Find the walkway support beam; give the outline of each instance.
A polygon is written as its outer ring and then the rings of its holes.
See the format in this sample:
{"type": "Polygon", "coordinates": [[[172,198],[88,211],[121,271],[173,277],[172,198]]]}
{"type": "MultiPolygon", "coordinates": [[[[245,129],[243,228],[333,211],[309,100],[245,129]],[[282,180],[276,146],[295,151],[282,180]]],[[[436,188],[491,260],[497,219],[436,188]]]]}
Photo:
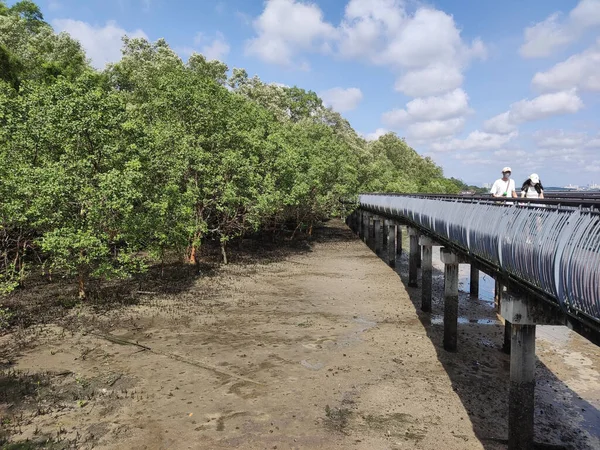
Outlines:
{"type": "Polygon", "coordinates": [[[471,297],[478,298],[479,298],[479,277],[480,275],[478,267],[474,264],[471,263],[470,268],[470,293],[471,297]]]}
{"type": "Polygon", "coordinates": [[[432,262],[432,247],[434,244],[431,238],[422,235],[419,239],[419,243],[422,247],[423,254],[422,265],[422,273],[421,277],[422,281],[422,291],[421,310],[425,312],[431,312],[432,292],[432,271],[433,267],[432,262]]]}
{"type": "Polygon", "coordinates": [[[526,294],[513,289],[503,292],[501,307],[501,314],[510,328],[510,377],[509,400],[509,423],[508,446],[509,450],[532,449],[534,440],[534,401],[535,379],[535,343],[536,325],[554,325],[564,321],[560,314],[548,308],[545,304],[537,302],[526,294]]]}
{"type": "Polygon", "coordinates": [[[370,215],[367,211],[363,211],[362,218],[361,237],[364,243],[368,245],[370,234],[370,215]]]}
{"type": "Polygon", "coordinates": [[[445,266],[444,271],[444,331],[443,346],[446,351],[455,352],[457,349],[458,325],[458,271],[460,259],[458,255],[447,248],[442,248],[440,252],[441,259],[445,266]]]}
{"type": "Polygon", "coordinates": [[[400,223],[396,223],[396,252],[399,257],[402,253],[402,227],[400,223]]]}
{"type": "Polygon", "coordinates": [[[510,326],[511,345],[510,368],[508,450],[533,449],[534,435],[534,405],[535,371],[535,344],[536,322],[539,323],[541,317],[536,317],[536,312],[527,298],[507,293],[501,304],[501,314],[510,326]]]}
{"type": "Polygon", "coordinates": [[[394,221],[390,219],[386,220],[387,236],[387,251],[386,253],[388,266],[395,267],[396,253],[396,225],[394,221]]]}
{"type": "Polygon", "coordinates": [[[382,247],[382,221],[379,216],[375,216],[373,220],[374,233],[374,237],[373,250],[377,256],[380,252],[382,247]]]}
{"type": "Polygon", "coordinates": [[[502,299],[502,293],[504,289],[503,285],[502,285],[498,279],[497,280],[496,278],[495,283],[494,302],[495,308],[497,312],[500,312],[500,307],[502,299]]]}
{"type": "Polygon", "coordinates": [[[417,230],[413,228],[408,228],[409,240],[409,274],[408,287],[417,287],[418,285],[417,281],[418,275],[418,267],[417,267],[419,256],[419,249],[418,238],[419,236],[417,230]]]}

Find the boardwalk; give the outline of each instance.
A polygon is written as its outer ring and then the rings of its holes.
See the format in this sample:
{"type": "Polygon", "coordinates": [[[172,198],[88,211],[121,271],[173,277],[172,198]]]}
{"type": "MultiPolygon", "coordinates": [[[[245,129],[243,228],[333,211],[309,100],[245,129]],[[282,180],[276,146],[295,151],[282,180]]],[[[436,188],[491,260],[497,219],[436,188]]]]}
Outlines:
{"type": "MultiPolygon", "coordinates": [[[[459,353],[449,354],[441,348],[443,328],[437,319],[442,310],[441,273],[434,269],[432,316],[420,313],[420,289],[405,289],[406,259],[398,260],[397,273],[377,257],[338,220],[318,232],[310,251],[290,252],[282,261],[256,266],[232,265],[214,277],[200,279],[181,293],[156,296],[107,315],[101,327],[105,333],[150,347],[150,351],[83,333],[63,334],[57,326],[44,331],[43,344],[23,352],[16,361],[17,368],[33,372],[71,370],[82,380],[117,380],[97,385],[99,392],[83,407],[70,406],[52,414],[34,417],[22,437],[33,437],[33,429],[53,430],[58,422],[64,429],[63,439],[73,439],[80,432],[79,449],[95,443],[97,449],[205,449],[505,449],[509,357],[498,350],[502,343],[503,329],[489,301],[460,297],[459,353]]],[[[536,434],[545,443],[571,443],[577,448],[600,448],[600,433],[592,425],[599,422],[600,392],[600,351],[582,339],[552,328],[539,332],[536,434]]]]}

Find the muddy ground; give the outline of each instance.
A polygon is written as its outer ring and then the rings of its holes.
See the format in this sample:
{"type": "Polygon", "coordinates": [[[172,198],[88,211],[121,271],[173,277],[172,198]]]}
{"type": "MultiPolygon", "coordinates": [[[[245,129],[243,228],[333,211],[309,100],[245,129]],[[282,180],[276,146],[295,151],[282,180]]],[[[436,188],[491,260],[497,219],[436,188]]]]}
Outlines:
{"type": "MultiPolygon", "coordinates": [[[[255,243],[232,253],[234,263],[195,277],[179,266],[167,268],[171,276],[159,277],[157,273],[114,287],[114,297],[99,298],[86,305],[73,305],[56,285],[37,284],[29,290],[40,297],[35,314],[43,314],[44,310],[65,311],[37,326],[34,319],[1,338],[0,413],[6,448],[151,449],[506,449],[509,357],[500,351],[504,331],[489,299],[489,284],[482,275],[482,299],[460,297],[459,353],[449,354],[442,349],[441,299],[443,286],[439,260],[435,261],[433,315],[420,313],[420,288],[406,288],[406,257],[399,258],[396,270],[389,268],[337,220],[316,231],[311,241],[270,252],[255,243]]],[[[549,448],[600,449],[600,350],[562,327],[539,327],[536,399],[536,440],[549,448]]]]}

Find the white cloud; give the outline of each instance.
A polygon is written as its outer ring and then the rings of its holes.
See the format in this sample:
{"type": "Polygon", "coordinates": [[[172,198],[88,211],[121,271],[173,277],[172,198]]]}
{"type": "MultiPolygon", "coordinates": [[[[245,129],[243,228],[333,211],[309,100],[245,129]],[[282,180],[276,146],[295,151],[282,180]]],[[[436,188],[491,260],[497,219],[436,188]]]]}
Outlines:
{"type": "Polygon", "coordinates": [[[246,49],[247,54],[256,56],[265,62],[287,66],[292,65],[293,57],[300,51],[312,51],[325,50],[323,44],[335,36],[335,27],[323,21],[323,13],[316,4],[305,4],[295,0],[267,0],[265,8],[261,15],[252,23],[257,33],[257,37],[247,42],[246,49]]]}
{"type": "Polygon", "coordinates": [[[466,165],[489,166],[495,165],[498,163],[492,159],[488,154],[483,154],[480,152],[472,152],[470,153],[456,153],[454,157],[461,162],[461,166],[466,165]]]}
{"type": "Polygon", "coordinates": [[[483,127],[484,131],[491,133],[502,134],[507,134],[512,132],[516,130],[517,126],[510,121],[510,112],[504,112],[485,121],[483,127]]]}
{"type": "Polygon", "coordinates": [[[347,6],[344,18],[339,28],[339,50],[341,57],[364,60],[374,64],[387,66],[400,74],[394,89],[414,97],[442,94],[457,88],[462,84],[463,78],[462,73],[472,58],[485,58],[486,48],[478,38],[468,45],[462,39],[453,17],[440,10],[421,6],[411,15],[405,8],[405,2],[398,0],[351,0],[347,6]]]}
{"type": "Polygon", "coordinates": [[[389,131],[389,130],[382,128],[377,128],[374,132],[363,135],[364,138],[368,141],[373,141],[390,132],[389,131]]]}
{"type": "Polygon", "coordinates": [[[532,81],[533,86],[538,89],[544,91],[564,90],[576,87],[582,90],[593,91],[600,91],[600,38],[595,45],[581,53],[573,55],[566,60],[557,64],[548,71],[536,73],[532,81]]]}
{"type": "Polygon", "coordinates": [[[462,130],[464,126],[465,119],[462,117],[445,120],[433,120],[425,122],[419,122],[411,124],[405,129],[408,138],[418,141],[427,141],[444,137],[451,136],[462,130]]]}
{"type": "Polygon", "coordinates": [[[345,89],[340,87],[336,87],[320,93],[319,95],[327,106],[331,106],[335,110],[339,112],[344,112],[352,110],[356,108],[363,97],[363,95],[360,89],[354,87],[345,89]]]}
{"type": "Polygon", "coordinates": [[[571,89],[554,93],[546,94],[541,95],[530,100],[526,99],[513,103],[508,111],[491,118],[484,123],[484,130],[489,133],[506,134],[510,133],[516,130],[518,125],[522,123],[544,119],[552,116],[575,113],[582,109],[584,106],[575,89],[571,89]]]}
{"type": "Polygon", "coordinates": [[[468,104],[468,95],[461,89],[457,89],[442,96],[437,96],[418,98],[411,101],[406,104],[406,109],[396,109],[383,114],[382,119],[385,123],[392,127],[399,127],[404,124],[414,122],[449,119],[467,114],[470,110],[468,104]]]}
{"type": "Polygon", "coordinates": [[[387,43],[386,37],[391,35],[390,30],[398,30],[403,24],[406,18],[406,12],[393,0],[350,0],[346,7],[344,19],[339,27],[340,32],[339,51],[342,57],[353,59],[363,59],[372,62],[375,55],[384,51],[387,43]]]}
{"type": "Polygon", "coordinates": [[[452,65],[448,66],[441,63],[433,63],[424,68],[410,71],[405,73],[398,78],[395,84],[395,90],[403,93],[409,96],[416,97],[435,95],[444,93],[461,86],[464,78],[460,68],[452,65]]]}
{"type": "Polygon", "coordinates": [[[202,33],[199,33],[194,37],[194,46],[201,46],[200,53],[205,56],[207,60],[223,60],[225,56],[229,53],[230,47],[224,36],[221,32],[217,32],[215,38],[208,42],[209,38],[202,33]]]}
{"type": "Polygon", "coordinates": [[[522,100],[511,105],[509,115],[511,120],[515,123],[520,123],[538,120],[556,115],[571,114],[580,110],[584,106],[575,89],[570,90],[541,95],[531,100],[522,100]]]}
{"type": "Polygon", "coordinates": [[[344,16],[338,27],[324,21],[321,9],[315,4],[302,3],[298,0],[267,0],[264,10],[254,23],[258,35],[247,43],[247,53],[257,56],[266,62],[291,66],[293,57],[303,51],[318,52],[334,52],[343,58],[361,60],[374,64],[387,66],[400,76],[395,86],[397,90],[414,97],[441,94],[460,87],[463,80],[462,72],[473,58],[485,58],[486,50],[482,40],[476,39],[469,44],[464,42],[452,16],[434,8],[419,6],[413,14],[407,12],[405,2],[401,0],[350,0],[346,6],[344,16]]]}
{"type": "Polygon", "coordinates": [[[494,156],[503,158],[505,160],[520,159],[526,157],[531,154],[523,150],[517,149],[510,150],[506,149],[502,149],[494,152],[493,153],[494,156]]]}
{"type": "Polygon", "coordinates": [[[108,21],[105,26],[95,26],[85,22],[68,19],[57,19],[52,21],[53,27],[58,31],[64,31],[70,34],[73,38],[78,40],[84,48],[94,67],[101,69],[108,63],[117,61],[121,59],[122,36],[126,35],[133,38],[143,38],[148,39],[148,36],[140,29],[132,31],[128,31],[118,26],[115,21],[108,21]]]}
{"type": "Polygon", "coordinates": [[[558,150],[563,151],[568,151],[587,152],[590,156],[596,154],[598,148],[600,148],[600,135],[590,135],[584,132],[578,132],[566,131],[562,130],[540,130],[533,134],[533,138],[537,148],[543,149],[543,151],[553,151],[558,150]]]}
{"type": "Polygon", "coordinates": [[[554,13],[541,22],[535,24],[525,29],[524,34],[524,42],[520,49],[521,56],[525,58],[537,58],[549,56],[555,50],[565,46],[577,40],[586,30],[600,25],[600,0],[581,0],[578,4],[569,14],[566,19],[559,13],[554,13]]]}
{"type": "Polygon", "coordinates": [[[588,139],[586,133],[580,133],[566,132],[563,130],[541,130],[534,133],[533,137],[535,142],[538,147],[547,148],[570,148],[582,146],[588,139]]]}
{"type": "Polygon", "coordinates": [[[431,149],[438,152],[453,151],[479,151],[499,149],[505,145],[511,140],[517,136],[516,132],[508,134],[497,134],[484,132],[477,130],[472,132],[464,139],[455,139],[438,142],[432,144],[431,149]]]}
{"type": "Polygon", "coordinates": [[[600,137],[596,137],[598,138],[594,138],[587,141],[584,145],[585,148],[594,149],[600,149],[600,137]]]}

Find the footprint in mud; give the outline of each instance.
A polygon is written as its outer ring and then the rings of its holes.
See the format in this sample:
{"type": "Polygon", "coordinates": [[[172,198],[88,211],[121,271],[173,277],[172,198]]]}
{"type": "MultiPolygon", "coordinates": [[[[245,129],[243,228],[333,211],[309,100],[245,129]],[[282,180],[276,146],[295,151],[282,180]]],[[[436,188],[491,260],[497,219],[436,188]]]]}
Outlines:
{"type": "Polygon", "coordinates": [[[264,394],[265,387],[258,385],[253,384],[249,382],[244,381],[240,381],[235,383],[229,388],[228,393],[236,395],[244,399],[249,399],[256,398],[264,394]]]}
{"type": "Polygon", "coordinates": [[[236,412],[225,412],[222,414],[212,414],[206,415],[206,423],[203,424],[196,428],[196,431],[205,430],[209,430],[214,428],[217,431],[224,431],[226,427],[226,421],[239,417],[247,416],[250,414],[245,411],[240,411],[236,412]]]}
{"type": "Polygon", "coordinates": [[[408,440],[412,440],[418,442],[426,437],[426,431],[415,424],[415,419],[410,414],[400,413],[395,413],[388,415],[365,415],[363,418],[367,426],[371,429],[379,432],[383,431],[386,436],[403,437],[408,440]]]}
{"type": "Polygon", "coordinates": [[[333,340],[329,338],[322,338],[310,343],[302,344],[303,347],[311,350],[326,349],[330,350],[336,346],[336,342],[333,340]]]}

